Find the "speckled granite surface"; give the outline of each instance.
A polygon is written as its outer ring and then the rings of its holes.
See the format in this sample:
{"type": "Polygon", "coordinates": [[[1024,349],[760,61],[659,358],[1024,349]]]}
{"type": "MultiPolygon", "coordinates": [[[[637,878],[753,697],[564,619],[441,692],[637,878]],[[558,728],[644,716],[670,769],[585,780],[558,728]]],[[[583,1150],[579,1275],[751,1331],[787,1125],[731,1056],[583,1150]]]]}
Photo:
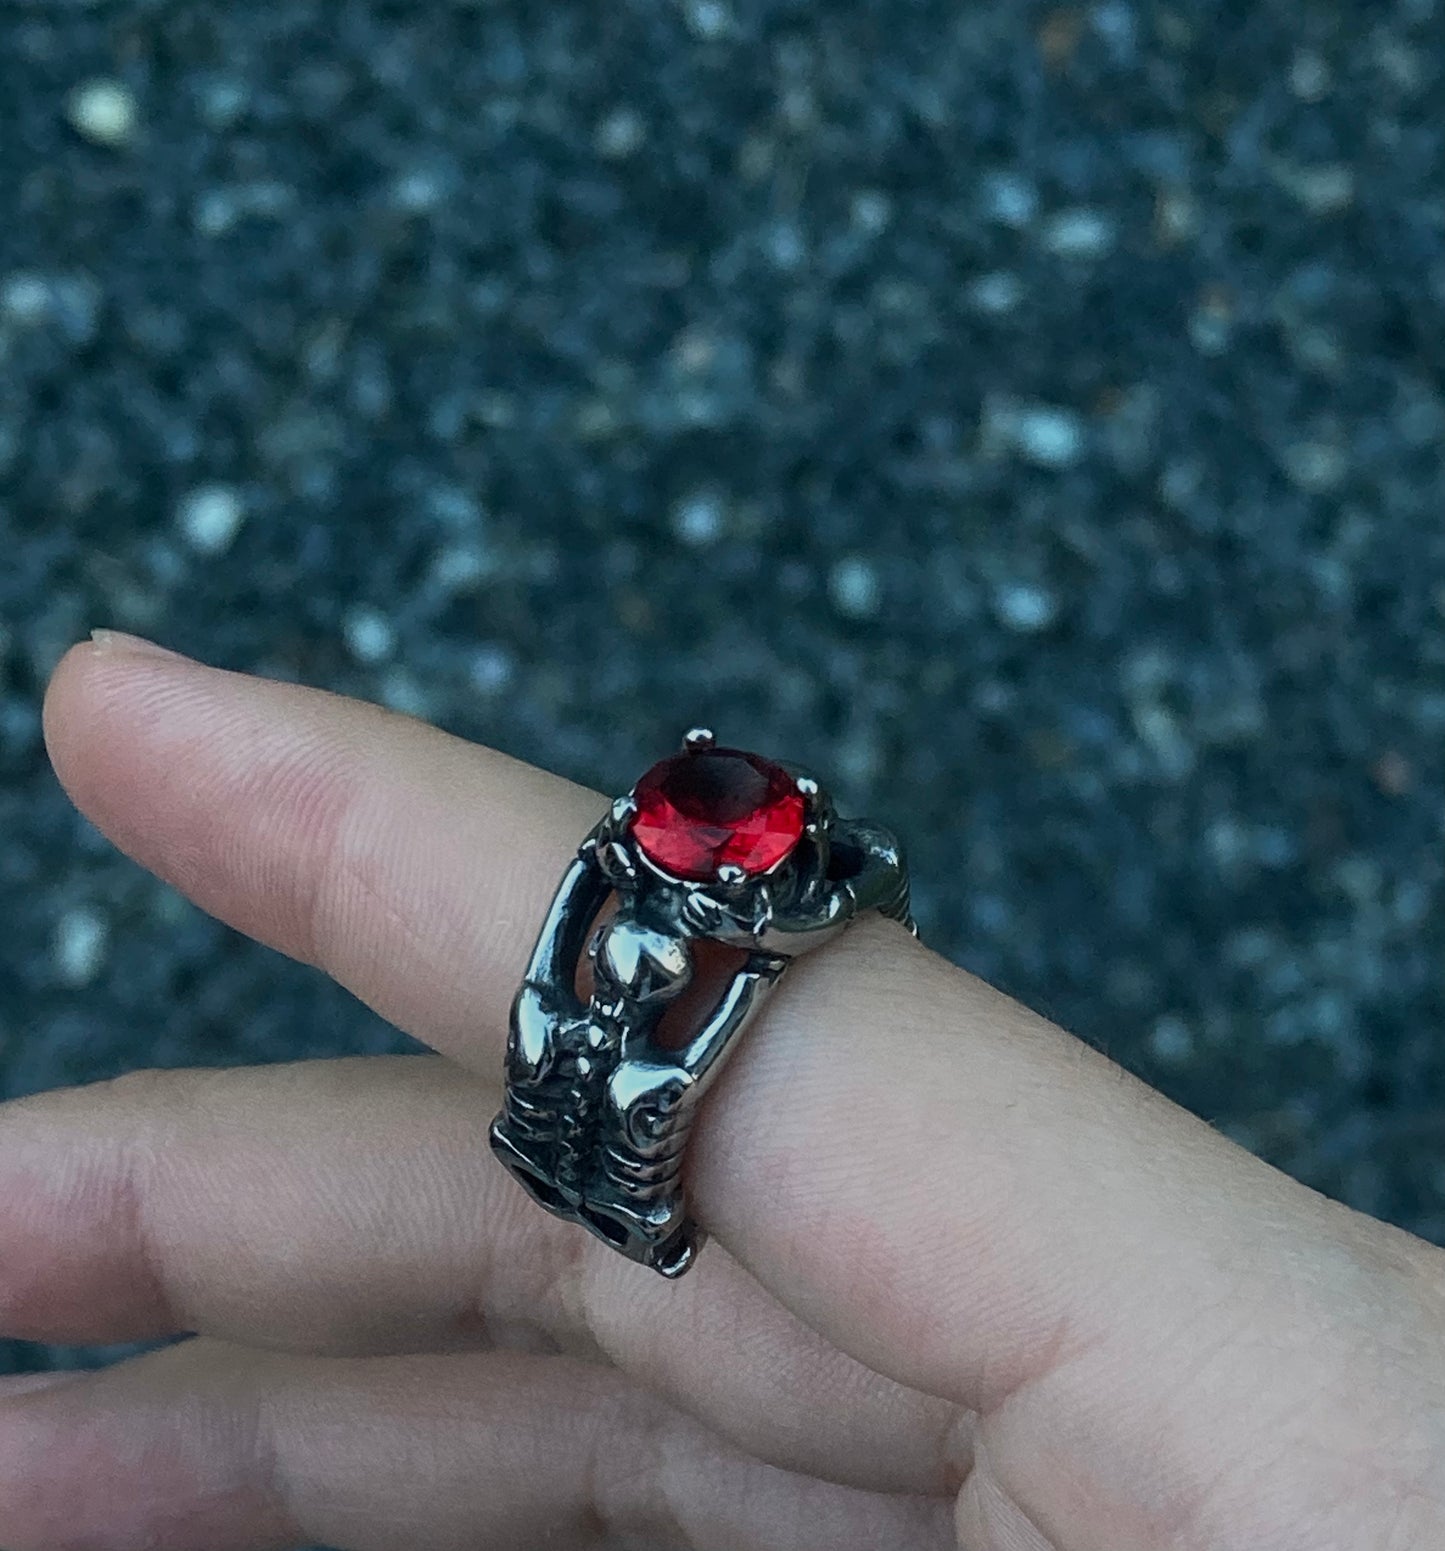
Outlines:
{"type": "Polygon", "coordinates": [[[155,1063],[254,1061],[394,1045],[398,1038],[312,974],[232,937],[116,857],[65,805],[39,743],[40,687],[63,647],[99,622],[139,630],[211,660],[374,697],[606,788],[620,789],[690,721],[835,774],[842,799],[910,836],[924,932],[949,954],[1075,1029],[1269,1157],[1359,1206],[1445,1239],[1445,1050],[1441,876],[1445,715],[1445,86],[1445,19],[1433,0],[1298,0],[1292,5],[912,3],[500,3],[11,4],[0,16],[0,1084],[11,1094],[155,1063]]]}

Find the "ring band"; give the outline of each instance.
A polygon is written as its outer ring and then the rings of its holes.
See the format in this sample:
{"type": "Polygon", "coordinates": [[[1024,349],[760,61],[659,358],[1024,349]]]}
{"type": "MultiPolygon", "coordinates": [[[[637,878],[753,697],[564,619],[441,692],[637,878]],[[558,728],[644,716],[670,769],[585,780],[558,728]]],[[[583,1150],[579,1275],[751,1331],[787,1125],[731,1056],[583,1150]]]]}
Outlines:
{"type": "Polygon", "coordinates": [[[821,784],[800,770],[717,744],[710,730],[689,731],[681,753],[654,765],[585,837],[547,913],[511,1012],[504,1102],[490,1129],[491,1148],[533,1199],[557,1216],[582,1225],[624,1255],[673,1279],[687,1272],[706,1237],[687,1213],[681,1181],[683,1153],[699,1100],[793,958],[834,937],[860,914],[876,910],[913,930],[906,865],[896,838],[877,824],[839,818],[821,784]],[[740,951],[741,961],[696,1030],[663,1040],[658,1031],[668,1007],[693,981],[702,940],[740,951]],[[590,993],[578,990],[579,970],[590,966],[590,993]]]}

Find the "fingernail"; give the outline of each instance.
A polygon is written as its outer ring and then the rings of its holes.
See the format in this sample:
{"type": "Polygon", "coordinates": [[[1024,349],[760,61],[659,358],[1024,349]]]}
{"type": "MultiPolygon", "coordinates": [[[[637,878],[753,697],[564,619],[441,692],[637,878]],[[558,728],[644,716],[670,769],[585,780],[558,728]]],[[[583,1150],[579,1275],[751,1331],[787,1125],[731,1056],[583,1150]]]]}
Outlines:
{"type": "Polygon", "coordinates": [[[179,661],[187,660],[180,654],[149,640],[126,632],[103,628],[96,628],[91,631],[91,639],[96,652],[111,655],[125,654],[169,659],[179,661]]]}
{"type": "Polygon", "coordinates": [[[75,1379],[82,1375],[83,1370],[54,1370],[50,1371],[0,1375],[0,1400],[6,1399],[50,1388],[75,1379]]]}

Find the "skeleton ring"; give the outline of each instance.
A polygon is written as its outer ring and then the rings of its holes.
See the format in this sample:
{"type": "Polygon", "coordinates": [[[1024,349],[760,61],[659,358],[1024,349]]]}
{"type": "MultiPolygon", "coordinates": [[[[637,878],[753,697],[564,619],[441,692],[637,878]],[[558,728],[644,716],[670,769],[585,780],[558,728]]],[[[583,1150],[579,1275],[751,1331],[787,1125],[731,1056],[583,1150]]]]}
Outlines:
{"type": "Polygon", "coordinates": [[[792,959],[837,935],[859,914],[875,910],[916,932],[910,913],[907,870],[899,843],[880,825],[840,818],[820,783],[800,771],[740,750],[718,747],[710,730],[689,731],[681,753],[652,766],[587,835],[558,887],[511,1010],[504,1102],[489,1131],[492,1150],[532,1198],[551,1213],[584,1227],[629,1258],[674,1279],[690,1269],[706,1233],[687,1213],[681,1177],[684,1149],[700,1100],[792,959]],[[699,973],[700,946],[708,942],[725,948],[701,950],[706,964],[728,957],[737,963],[709,1009],[669,1032],[665,1014],[699,973]]]}

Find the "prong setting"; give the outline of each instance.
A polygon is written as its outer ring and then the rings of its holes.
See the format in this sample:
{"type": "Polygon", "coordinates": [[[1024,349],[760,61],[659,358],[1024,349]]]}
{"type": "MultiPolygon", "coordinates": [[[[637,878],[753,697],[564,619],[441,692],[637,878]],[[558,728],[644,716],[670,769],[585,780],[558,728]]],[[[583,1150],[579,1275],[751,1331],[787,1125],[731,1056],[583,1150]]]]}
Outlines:
{"type": "Polygon", "coordinates": [[[831,796],[817,779],[807,774],[798,774],[795,778],[795,785],[804,802],[804,828],[807,835],[817,849],[821,868],[827,870],[829,838],[835,815],[831,796]]]}
{"type": "Polygon", "coordinates": [[[688,753],[698,753],[713,748],[716,743],[716,736],[712,729],[705,726],[697,726],[687,730],[683,740],[683,750],[688,753]]]}
{"type": "Polygon", "coordinates": [[[597,855],[598,863],[604,874],[615,882],[631,884],[637,879],[638,873],[637,865],[630,850],[623,841],[614,839],[599,848],[597,855]]]}

